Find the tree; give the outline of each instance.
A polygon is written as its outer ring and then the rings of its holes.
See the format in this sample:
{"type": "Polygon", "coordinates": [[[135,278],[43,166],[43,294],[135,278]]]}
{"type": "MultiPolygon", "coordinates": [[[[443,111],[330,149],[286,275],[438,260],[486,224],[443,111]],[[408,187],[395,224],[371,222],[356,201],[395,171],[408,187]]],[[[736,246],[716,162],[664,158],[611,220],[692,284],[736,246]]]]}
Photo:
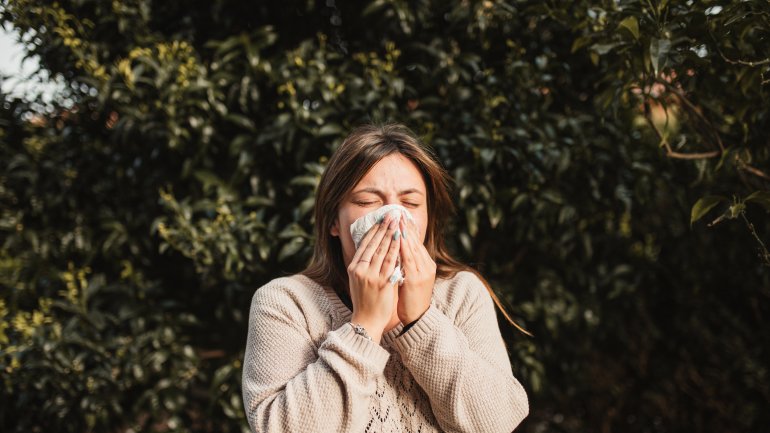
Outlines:
{"type": "Polygon", "coordinates": [[[530,392],[532,412],[522,431],[754,431],[768,423],[768,333],[763,318],[770,304],[766,240],[768,232],[768,81],[770,61],[768,2],[529,1],[437,2],[274,2],[216,1],[195,3],[4,0],[2,23],[15,29],[44,69],[69,84],[48,113],[27,102],[3,96],[0,187],[1,221],[0,369],[4,370],[0,415],[2,431],[246,431],[240,394],[240,372],[249,300],[257,287],[275,277],[300,270],[310,255],[314,190],[329,155],[353,126],[366,121],[402,121],[419,133],[454,176],[459,213],[446,237],[457,256],[479,268],[535,339],[504,327],[515,373],[530,392]]]}

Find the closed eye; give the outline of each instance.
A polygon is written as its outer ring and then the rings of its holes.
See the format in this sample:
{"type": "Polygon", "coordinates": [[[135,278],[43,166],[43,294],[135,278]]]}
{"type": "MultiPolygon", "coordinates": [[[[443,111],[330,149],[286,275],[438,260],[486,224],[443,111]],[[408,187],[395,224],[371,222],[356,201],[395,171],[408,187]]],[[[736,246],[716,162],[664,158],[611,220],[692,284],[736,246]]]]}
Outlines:
{"type": "MultiPolygon", "coordinates": [[[[360,202],[354,202],[355,204],[363,206],[367,206],[375,203],[377,202],[362,202],[358,201],[360,202]]],[[[407,202],[404,202],[403,204],[404,206],[413,207],[417,207],[420,205],[419,204],[407,202]]]]}

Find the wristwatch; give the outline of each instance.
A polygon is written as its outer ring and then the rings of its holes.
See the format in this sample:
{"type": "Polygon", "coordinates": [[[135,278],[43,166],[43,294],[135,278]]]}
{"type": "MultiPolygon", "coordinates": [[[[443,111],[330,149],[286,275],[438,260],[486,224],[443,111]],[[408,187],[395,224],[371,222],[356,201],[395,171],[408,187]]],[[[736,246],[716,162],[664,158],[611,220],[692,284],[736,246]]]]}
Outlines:
{"type": "Polygon", "coordinates": [[[368,339],[371,341],[373,341],[371,337],[368,334],[365,328],[362,326],[358,324],[351,322],[349,322],[353,328],[354,332],[359,335],[363,336],[363,337],[368,339]]]}

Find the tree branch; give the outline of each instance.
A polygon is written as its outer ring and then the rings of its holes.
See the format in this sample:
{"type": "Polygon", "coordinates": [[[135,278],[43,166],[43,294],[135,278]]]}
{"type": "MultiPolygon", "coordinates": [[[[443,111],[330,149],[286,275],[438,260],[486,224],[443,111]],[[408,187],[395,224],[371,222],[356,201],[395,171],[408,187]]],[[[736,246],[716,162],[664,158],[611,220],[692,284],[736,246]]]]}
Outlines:
{"type": "Polygon", "coordinates": [[[715,151],[698,153],[684,153],[669,151],[666,154],[668,157],[678,159],[707,159],[717,157],[722,153],[716,149],[715,151]]]}

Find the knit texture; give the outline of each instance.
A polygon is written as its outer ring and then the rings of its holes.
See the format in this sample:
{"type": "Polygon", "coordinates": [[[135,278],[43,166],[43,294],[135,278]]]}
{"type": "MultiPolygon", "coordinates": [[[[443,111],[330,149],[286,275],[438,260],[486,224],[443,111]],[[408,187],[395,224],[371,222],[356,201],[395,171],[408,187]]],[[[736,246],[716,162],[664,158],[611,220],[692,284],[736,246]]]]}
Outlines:
{"type": "Polygon", "coordinates": [[[498,325],[493,301],[481,280],[473,272],[461,271],[450,279],[437,279],[430,307],[416,323],[401,336],[402,324],[385,333],[379,345],[355,333],[349,323],[352,313],[333,291],[300,274],[274,279],[257,290],[252,299],[243,371],[243,399],[248,421],[254,432],[365,432],[369,433],[416,432],[511,432],[529,413],[527,393],[512,373],[509,359],[498,325]]]}

